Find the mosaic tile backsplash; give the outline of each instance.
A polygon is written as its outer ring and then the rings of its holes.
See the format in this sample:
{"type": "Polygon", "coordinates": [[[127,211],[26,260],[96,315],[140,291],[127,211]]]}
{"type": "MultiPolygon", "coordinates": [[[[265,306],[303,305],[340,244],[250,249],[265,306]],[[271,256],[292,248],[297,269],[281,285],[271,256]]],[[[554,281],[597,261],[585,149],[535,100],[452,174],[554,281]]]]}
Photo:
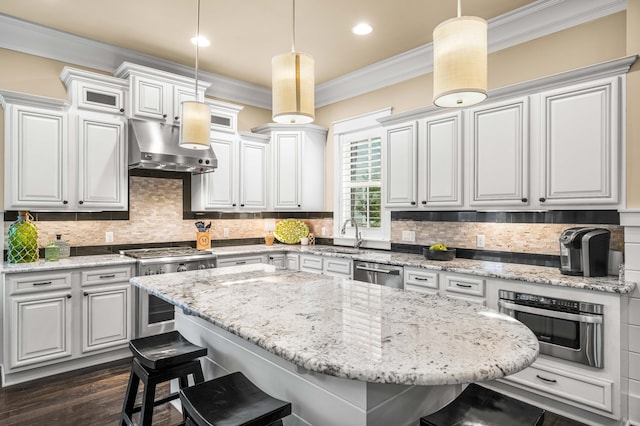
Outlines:
{"type": "Polygon", "coordinates": [[[392,243],[426,245],[441,243],[454,248],[462,248],[536,254],[559,255],[560,251],[558,238],[564,229],[577,226],[592,226],[606,228],[611,231],[611,250],[622,251],[624,244],[623,227],[615,225],[557,224],[517,223],[459,222],[396,221],[392,221],[391,234],[392,243]],[[402,231],[415,231],[415,243],[402,241],[402,231]],[[476,247],[476,235],[485,235],[485,247],[480,249],[476,247]]]}
{"type": "MultiPolygon", "coordinates": [[[[141,244],[196,240],[195,219],[183,220],[183,197],[182,180],[132,176],[130,180],[129,220],[101,221],[37,221],[39,247],[44,247],[59,234],[62,234],[62,239],[70,243],[72,247],[83,246],[105,246],[105,232],[110,231],[114,234],[114,244],[141,244]]],[[[260,238],[265,235],[265,219],[231,219],[227,220],[211,220],[211,239],[229,239],[260,238]],[[228,238],[223,236],[224,227],[228,229],[228,238]]],[[[333,223],[332,219],[305,219],[310,231],[320,236],[322,227],[326,228],[326,238],[332,238],[333,223]]],[[[6,246],[8,228],[11,222],[4,222],[5,250],[6,246]]]]}

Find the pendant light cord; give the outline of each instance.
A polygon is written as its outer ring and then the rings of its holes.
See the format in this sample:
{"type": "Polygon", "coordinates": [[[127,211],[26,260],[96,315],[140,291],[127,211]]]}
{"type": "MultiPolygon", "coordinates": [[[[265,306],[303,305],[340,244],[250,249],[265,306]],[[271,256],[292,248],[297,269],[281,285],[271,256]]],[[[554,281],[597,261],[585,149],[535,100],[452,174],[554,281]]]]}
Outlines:
{"type": "Polygon", "coordinates": [[[461,0],[458,0],[457,5],[457,15],[459,19],[461,16],[461,0]]]}
{"type": "Polygon", "coordinates": [[[196,47],[195,70],[195,89],[196,101],[198,98],[198,71],[199,63],[198,59],[199,55],[200,33],[200,0],[197,0],[197,22],[196,29],[197,27],[196,36],[196,47]]]}
{"type": "Polygon", "coordinates": [[[292,50],[291,50],[293,54],[295,51],[295,24],[296,18],[295,20],[296,15],[295,10],[295,0],[292,0],[292,50]]]}

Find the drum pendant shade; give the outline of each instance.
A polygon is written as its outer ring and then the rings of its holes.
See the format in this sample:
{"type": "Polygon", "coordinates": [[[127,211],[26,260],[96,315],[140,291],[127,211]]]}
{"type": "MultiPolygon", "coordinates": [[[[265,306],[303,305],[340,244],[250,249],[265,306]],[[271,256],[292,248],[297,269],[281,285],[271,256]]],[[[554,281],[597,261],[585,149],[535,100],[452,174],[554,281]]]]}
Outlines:
{"type": "Polygon", "coordinates": [[[314,81],[314,66],[315,62],[312,56],[304,53],[290,52],[272,57],[272,116],[275,123],[306,124],[314,121],[314,92],[315,88],[314,81]]]}
{"type": "Polygon", "coordinates": [[[433,37],[434,66],[433,70],[434,92],[434,104],[441,107],[464,107],[481,102],[487,98],[487,23],[483,18],[468,16],[461,16],[444,21],[434,29],[433,37]]]}
{"type": "Polygon", "coordinates": [[[184,101],[181,105],[182,112],[181,113],[182,117],[180,131],[180,147],[191,149],[210,149],[210,127],[211,113],[209,105],[202,102],[194,101],[184,101]]]}

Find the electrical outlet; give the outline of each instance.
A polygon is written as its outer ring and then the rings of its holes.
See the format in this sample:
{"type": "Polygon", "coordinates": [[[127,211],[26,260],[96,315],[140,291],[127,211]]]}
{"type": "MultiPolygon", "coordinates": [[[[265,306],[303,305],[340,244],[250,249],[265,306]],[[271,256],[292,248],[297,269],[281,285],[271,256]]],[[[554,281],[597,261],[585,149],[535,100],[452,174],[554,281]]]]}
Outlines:
{"type": "Polygon", "coordinates": [[[108,243],[113,243],[114,241],[114,235],[112,231],[106,231],[105,234],[105,242],[108,243]]]}
{"type": "Polygon", "coordinates": [[[415,242],[415,231],[402,231],[402,241],[409,242],[415,242]]]}
{"type": "Polygon", "coordinates": [[[321,230],[321,234],[322,236],[326,236],[326,227],[322,227],[321,230]]]}
{"type": "Polygon", "coordinates": [[[476,236],[476,244],[477,248],[483,248],[485,245],[485,236],[481,234],[480,234],[476,236]]]}
{"type": "Polygon", "coordinates": [[[227,228],[223,228],[223,237],[229,237],[229,229],[227,228]]]}

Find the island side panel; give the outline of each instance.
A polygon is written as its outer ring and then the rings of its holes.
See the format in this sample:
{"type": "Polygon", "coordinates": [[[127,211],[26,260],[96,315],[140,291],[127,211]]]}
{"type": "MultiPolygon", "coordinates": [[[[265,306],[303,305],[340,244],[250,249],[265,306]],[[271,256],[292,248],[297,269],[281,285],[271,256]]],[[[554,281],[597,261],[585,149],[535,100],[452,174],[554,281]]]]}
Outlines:
{"type": "Polygon", "coordinates": [[[293,415],[285,419],[285,426],[338,424],[346,426],[359,426],[416,425],[420,417],[434,412],[452,400],[464,389],[464,385],[436,386],[412,386],[379,384],[339,378],[309,371],[266,351],[251,343],[200,318],[183,314],[182,309],[176,309],[176,329],[193,343],[208,347],[208,354],[203,363],[206,380],[236,371],[241,371],[258,386],[269,394],[292,403],[293,415]]]}

